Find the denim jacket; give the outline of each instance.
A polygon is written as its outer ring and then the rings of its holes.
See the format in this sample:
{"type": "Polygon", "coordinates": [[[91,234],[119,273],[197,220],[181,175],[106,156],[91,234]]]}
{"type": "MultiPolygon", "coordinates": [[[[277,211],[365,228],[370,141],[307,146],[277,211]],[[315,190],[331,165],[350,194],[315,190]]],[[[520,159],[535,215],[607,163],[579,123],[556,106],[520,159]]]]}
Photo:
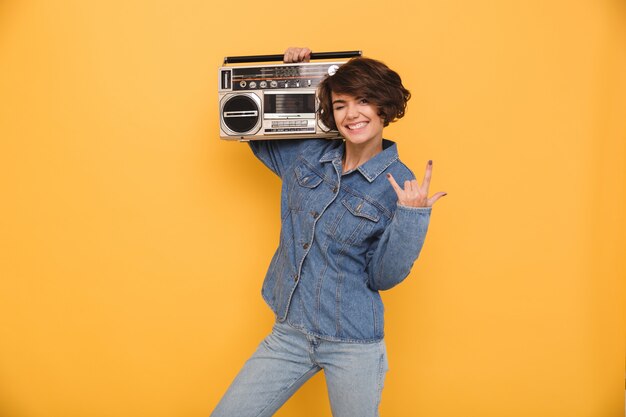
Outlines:
{"type": "Polygon", "coordinates": [[[248,142],[254,154],[282,179],[281,202],[281,228],[279,245],[272,259],[262,287],[262,296],[281,322],[286,320],[293,326],[305,332],[328,340],[352,342],[373,342],[384,338],[383,306],[379,291],[389,289],[401,282],[409,273],[423,245],[429,222],[431,208],[414,208],[397,205],[397,196],[385,175],[390,172],[400,185],[414,178],[413,173],[399,160],[396,143],[386,140],[382,141],[384,150],[351,172],[342,173],[342,158],[345,146],[342,140],[309,139],[305,140],[277,140],[248,142]]]}

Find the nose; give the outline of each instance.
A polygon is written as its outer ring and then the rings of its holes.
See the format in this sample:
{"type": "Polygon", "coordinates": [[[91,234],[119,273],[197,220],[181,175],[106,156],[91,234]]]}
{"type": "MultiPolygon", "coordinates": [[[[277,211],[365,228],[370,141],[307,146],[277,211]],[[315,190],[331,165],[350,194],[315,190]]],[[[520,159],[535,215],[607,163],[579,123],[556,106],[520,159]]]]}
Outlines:
{"type": "Polygon", "coordinates": [[[354,103],[349,103],[347,107],[347,117],[351,119],[356,118],[359,116],[358,106],[354,103]]]}

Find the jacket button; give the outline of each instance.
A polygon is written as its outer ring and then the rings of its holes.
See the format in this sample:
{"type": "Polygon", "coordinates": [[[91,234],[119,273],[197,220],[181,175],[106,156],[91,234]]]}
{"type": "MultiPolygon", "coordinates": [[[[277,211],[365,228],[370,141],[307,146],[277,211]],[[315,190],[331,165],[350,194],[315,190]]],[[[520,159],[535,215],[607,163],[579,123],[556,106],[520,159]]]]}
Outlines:
{"type": "Polygon", "coordinates": [[[309,248],[309,243],[304,243],[303,245],[303,249],[305,249],[305,250],[309,248]]]}
{"type": "Polygon", "coordinates": [[[336,187],[335,185],[332,190],[333,193],[336,193],[338,189],[337,185],[336,187]]]}
{"type": "Polygon", "coordinates": [[[310,213],[314,219],[317,219],[319,217],[319,213],[318,213],[315,211],[314,211],[310,213]]]}
{"type": "Polygon", "coordinates": [[[293,278],[295,283],[296,282],[299,280],[299,276],[297,273],[296,276],[295,274],[293,278]]]}

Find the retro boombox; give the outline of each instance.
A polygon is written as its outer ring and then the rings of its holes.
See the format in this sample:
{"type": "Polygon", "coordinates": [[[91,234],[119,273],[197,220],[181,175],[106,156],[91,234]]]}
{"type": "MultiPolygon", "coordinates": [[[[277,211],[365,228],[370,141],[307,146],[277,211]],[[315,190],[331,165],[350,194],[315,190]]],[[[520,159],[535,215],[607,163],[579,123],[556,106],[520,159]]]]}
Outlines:
{"type": "MultiPolygon", "coordinates": [[[[320,121],[316,111],[319,105],[316,92],[318,84],[328,75],[332,75],[345,61],[244,66],[225,66],[229,64],[260,62],[283,61],[283,55],[258,55],[253,56],[225,57],[223,66],[219,69],[219,101],[220,139],[246,141],[255,140],[307,138],[334,138],[339,137],[338,131],[327,129],[320,121]]],[[[360,56],[361,51],[347,51],[345,52],[324,52],[311,54],[311,59],[339,59],[360,56]]]]}

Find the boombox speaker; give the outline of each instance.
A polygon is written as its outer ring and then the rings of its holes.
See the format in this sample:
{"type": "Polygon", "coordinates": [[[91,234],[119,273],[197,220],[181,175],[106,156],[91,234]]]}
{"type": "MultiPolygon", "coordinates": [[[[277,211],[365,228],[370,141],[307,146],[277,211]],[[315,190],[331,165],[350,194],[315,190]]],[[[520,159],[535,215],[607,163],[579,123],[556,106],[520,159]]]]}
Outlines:
{"type": "MultiPolygon", "coordinates": [[[[317,85],[327,76],[332,76],[338,67],[347,61],[277,64],[258,64],[253,66],[231,65],[245,63],[283,61],[283,55],[258,55],[248,56],[226,57],[218,75],[219,110],[221,139],[243,141],[276,139],[335,138],[339,137],[338,132],[325,127],[318,118],[317,111],[319,105],[317,97],[317,85]]],[[[361,51],[346,51],[344,52],[323,52],[310,54],[313,60],[333,60],[361,56],[361,51]]]]}

